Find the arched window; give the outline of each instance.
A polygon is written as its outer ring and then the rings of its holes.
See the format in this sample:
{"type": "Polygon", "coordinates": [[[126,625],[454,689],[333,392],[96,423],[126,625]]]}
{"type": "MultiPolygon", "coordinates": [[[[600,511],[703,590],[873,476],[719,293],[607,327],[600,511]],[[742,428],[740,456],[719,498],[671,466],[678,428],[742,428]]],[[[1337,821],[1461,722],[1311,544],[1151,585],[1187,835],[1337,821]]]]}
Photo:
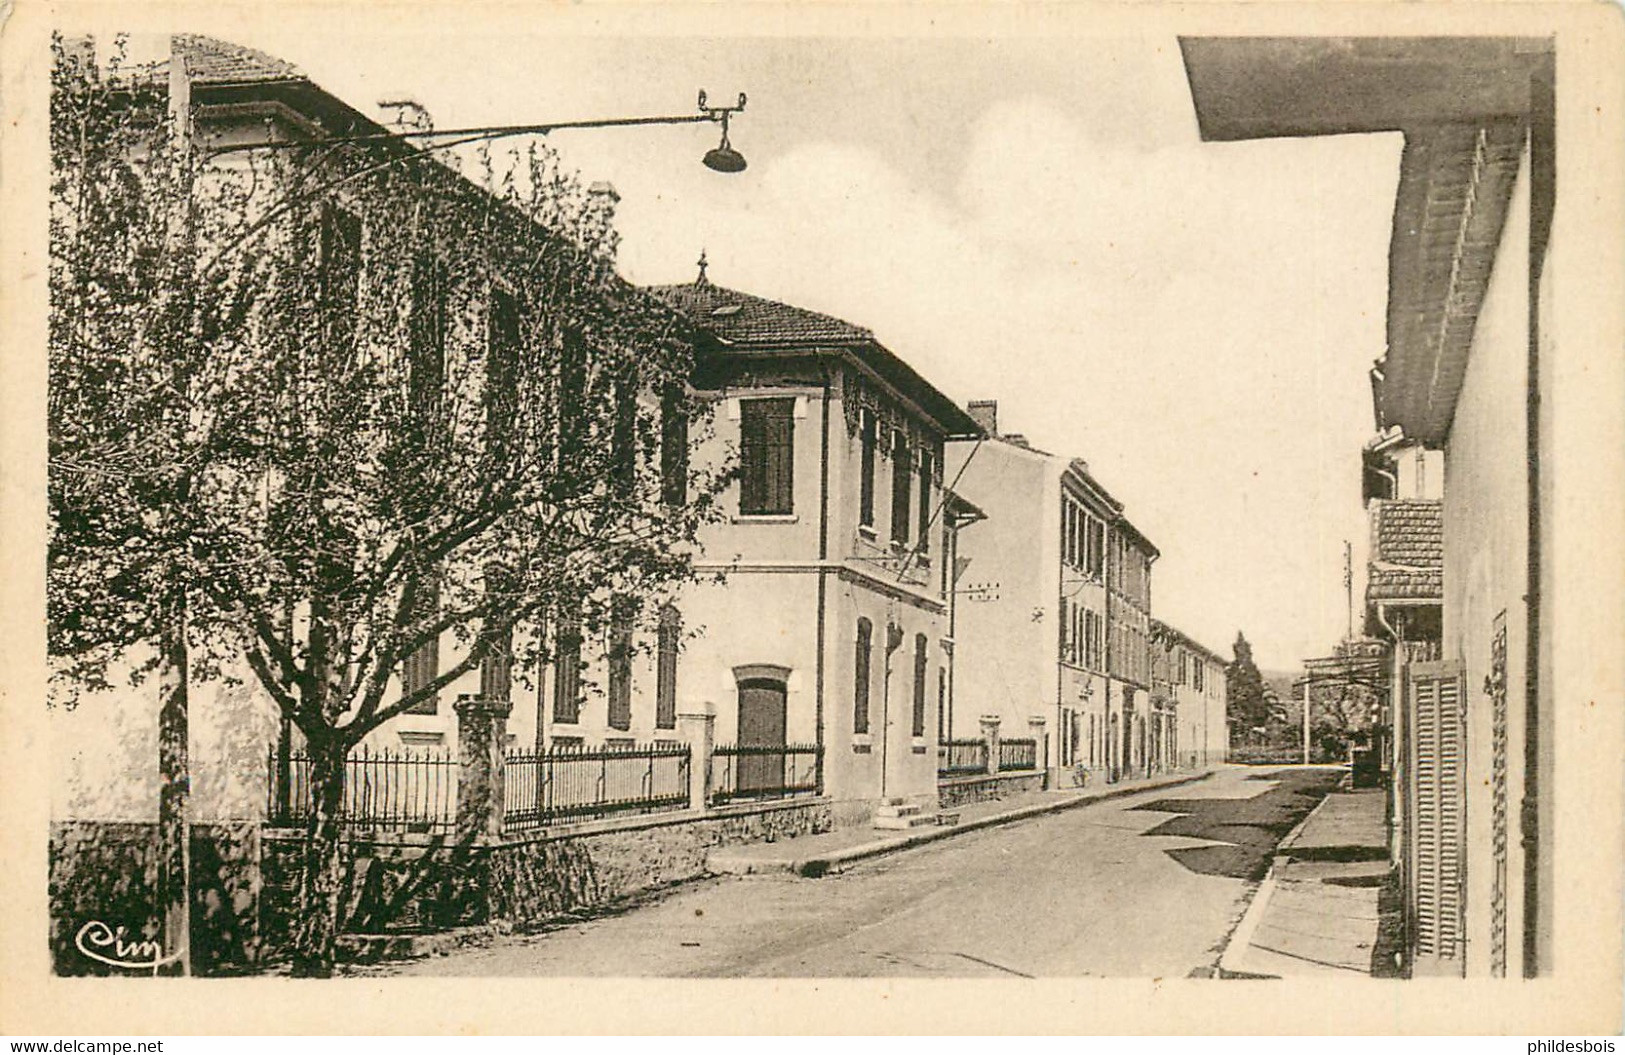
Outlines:
{"type": "Polygon", "coordinates": [[[925,700],[928,657],[928,643],[926,635],[920,634],[915,637],[912,731],[913,737],[923,737],[925,733],[925,717],[926,711],[925,700]]]}
{"type": "Polygon", "coordinates": [[[657,639],[656,728],[661,729],[673,729],[676,724],[676,683],[681,617],[677,608],[668,604],[660,609],[657,639]]]}
{"type": "Polygon", "coordinates": [[[871,676],[872,624],[870,620],[860,617],[858,621],[854,659],[855,682],[854,686],[853,733],[866,734],[869,730],[869,701],[871,676]]]}

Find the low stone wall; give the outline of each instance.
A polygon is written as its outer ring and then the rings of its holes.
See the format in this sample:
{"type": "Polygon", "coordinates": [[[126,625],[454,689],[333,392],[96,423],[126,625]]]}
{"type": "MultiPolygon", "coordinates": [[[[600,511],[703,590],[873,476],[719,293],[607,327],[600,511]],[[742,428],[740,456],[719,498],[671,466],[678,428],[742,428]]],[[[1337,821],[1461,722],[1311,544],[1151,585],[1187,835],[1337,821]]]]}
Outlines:
{"type": "MultiPolygon", "coordinates": [[[[135,973],[87,955],[77,937],[88,926],[83,947],[112,959],[123,959],[114,948],[93,940],[100,933],[127,946],[160,939],[162,913],[157,901],[158,828],[152,823],[73,821],[52,824],[48,853],[50,931],[49,938],[54,973],[61,975],[119,975],[135,973]]],[[[260,842],[257,822],[193,825],[189,836],[192,876],[189,919],[192,971],[201,974],[227,974],[239,972],[257,959],[260,944],[258,915],[260,842]]]]}
{"type": "Polygon", "coordinates": [[[946,809],[956,806],[999,799],[1028,792],[1043,790],[1047,784],[1047,773],[1043,770],[1034,770],[951,778],[940,781],[938,785],[940,808],[946,809]]]}
{"type": "Polygon", "coordinates": [[[573,910],[597,907],[640,892],[706,875],[706,859],[712,850],[725,846],[786,839],[829,831],[833,826],[830,805],[822,799],[762,806],[732,807],[703,816],[597,830],[582,825],[580,830],[540,834],[492,849],[485,875],[488,920],[524,926],[573,910]]]}
{"type": "MultiPolygon", "coordinates": [[[[568,912],[601,907],[635,894],[705,875],[708,853],[719,847],[823,833],[834,828],[831,804],[822,798],[775,803],[734,805],[700,814],[678,813],[579,824],[497,839],[459,841],[451,836],[403,835],[354,836],[343,843],[342,930],[348,933],[422,933],[473,925],[528,926],[568,912]]],[[[304,840],[302,832],[243,824],[194,826],[192,833],[191,949],[194,974],[227,975],[252,971],[286,956],[295,912],[304,840]]],[[[158,938],[162,923],[156,895],[158,848],[155,824],[75,821],[52,825],[50,848],[50,943],[55,973],[66,975],[139,973],[102,963],[78,950],[75,939],[86,923],[101,922],[129,943],[158,938]]]]}

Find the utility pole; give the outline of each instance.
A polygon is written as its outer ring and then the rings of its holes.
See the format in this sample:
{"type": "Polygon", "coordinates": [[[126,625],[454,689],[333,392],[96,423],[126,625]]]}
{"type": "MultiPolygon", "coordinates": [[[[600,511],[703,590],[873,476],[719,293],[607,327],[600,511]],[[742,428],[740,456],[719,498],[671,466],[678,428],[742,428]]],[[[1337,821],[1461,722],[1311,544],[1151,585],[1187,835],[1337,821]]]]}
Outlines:
{"type": "Polygon", "coordinates": [[[1353,641],[1354,604],[1352,588],[1352,558],[1350,541],[1344,539],[1344,572],[1343,576],[1346,596],[1347,629],[1345,641],[1353,641]]]}
{"type": "Polygon", "coordinates": [[[1303,764],[1308,765],[1311,760],[1310,748],[1311,744],[1310,701],[1311,682],[1309,673],[1306,669],[1303,684],[1303,729],[1302,733],[1303,745],[1303,764]]]}

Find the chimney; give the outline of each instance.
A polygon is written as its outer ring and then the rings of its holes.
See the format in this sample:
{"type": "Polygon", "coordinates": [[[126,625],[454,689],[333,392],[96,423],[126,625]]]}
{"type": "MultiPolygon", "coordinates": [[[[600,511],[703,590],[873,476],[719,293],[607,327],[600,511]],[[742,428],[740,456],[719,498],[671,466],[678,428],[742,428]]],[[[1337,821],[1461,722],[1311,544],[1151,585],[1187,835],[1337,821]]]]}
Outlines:
{"type": "Polygon", "coordinates": [[[997,409],[998,405],[996,400],[974,400],[967,403],[967,411],[970,417],[986,432],[989,437],[998,437],[997,416],[997,409]]]}
{"type": "Polygon", "coordinates": [[[393,132],[432,132],[434,127],[432,116],[424,106],[409,96],[392,96],[379,100],[377,105],[383,116],[379,122],[393,132]]]}

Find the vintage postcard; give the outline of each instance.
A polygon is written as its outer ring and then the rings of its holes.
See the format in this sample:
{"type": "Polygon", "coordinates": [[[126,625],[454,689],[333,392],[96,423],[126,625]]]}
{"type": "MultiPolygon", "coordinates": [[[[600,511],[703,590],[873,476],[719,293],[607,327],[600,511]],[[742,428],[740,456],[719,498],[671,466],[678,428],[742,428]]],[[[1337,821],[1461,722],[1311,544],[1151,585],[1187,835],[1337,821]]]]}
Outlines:
{"type": "Polygon", "coordinates": [[[3,12],[4,349],[5,808],[4,1033],[1583,1033],[1619,1029],[1625,558],[1624,26],[1614,5],[480,4],[19,4],[3,12]]]}

